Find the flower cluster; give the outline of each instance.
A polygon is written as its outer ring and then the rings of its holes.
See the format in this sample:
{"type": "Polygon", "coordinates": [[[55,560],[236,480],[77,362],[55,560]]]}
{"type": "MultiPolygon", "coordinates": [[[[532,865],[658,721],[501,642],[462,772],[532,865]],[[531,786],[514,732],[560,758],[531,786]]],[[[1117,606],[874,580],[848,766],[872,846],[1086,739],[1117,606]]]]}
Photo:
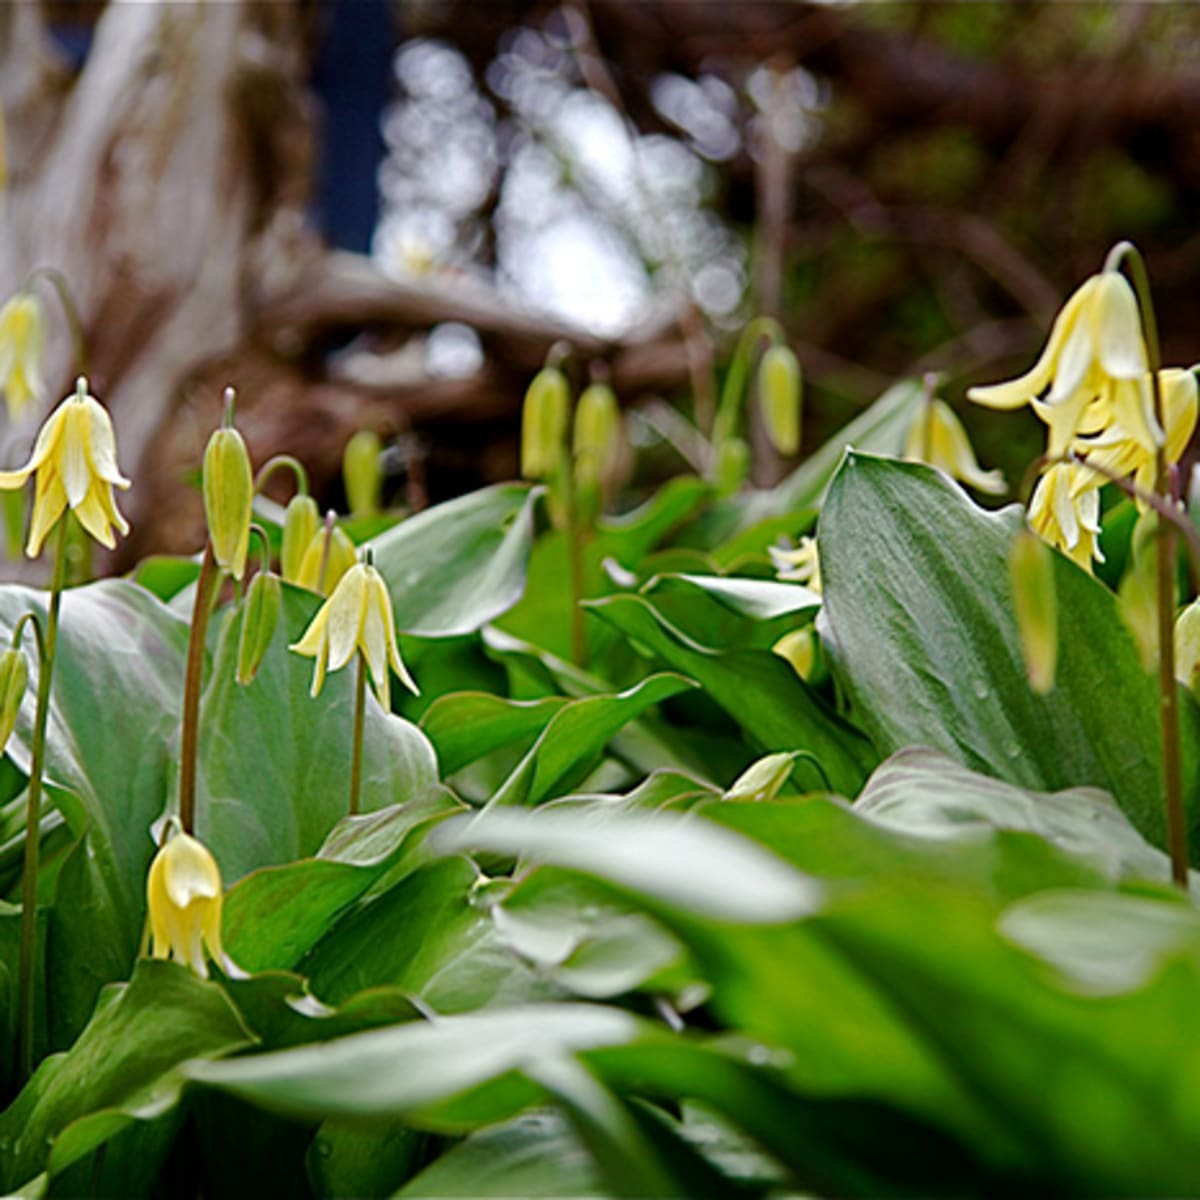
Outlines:
{"type": "Polygon", "coordinates": [[[1028,404],[1048,428],[1047,465],[1030,500],[1029,517],[1032,528],[1086,569],[1103,558],[1099,545],[1099,490],[1108,478],[1130,476],[1143,493],[1154,489],[1160,452],[1172,465],[1181,458],[1197,421],[1197,382],[1193,372],[1167,368],[1152,376],[1137,298],[1126,278],[1113,268],[1090,277],[1071,297],[1055,321],[1044,350],[1032,368],[1016,380],[968,389],[969,399],[992,408],[1014,409],[1028,404]]]}

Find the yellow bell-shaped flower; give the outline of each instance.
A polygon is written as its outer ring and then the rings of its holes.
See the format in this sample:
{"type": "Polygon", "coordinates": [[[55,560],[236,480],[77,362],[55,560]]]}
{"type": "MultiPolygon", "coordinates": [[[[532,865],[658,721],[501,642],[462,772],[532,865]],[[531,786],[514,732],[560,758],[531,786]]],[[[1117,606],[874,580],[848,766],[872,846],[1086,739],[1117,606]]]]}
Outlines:
{"type": "Polygon", "coordinates": [[[1031,370],[1014,381],[968,389],[968,399],[993,408],[1014,409],[1029,403],[1049,428],[1048,455],[1062,455],[1080,432],[1094,432],[1118,419],[1151,450],[1162,441],[1162,432],[1154,417],[1147,380],[1147,355],[1137,300],[1127,280],[1117,271],[1107,270],[1088,279],[1069,300],[1054,322],[1047,345],[1031,370]]]}
{"type": "Polygon", "coordinates": [[[88,391],[86,378],[79,377],[75,394],[65,399],[48,418],[39,433],[29,462],[17,471],[0,472],[0,489],[15,489],[23,486],[30,474],[36,474],[34,508],[26,555],[37,557],[45,538],[69,505],[86,531],[106,548],[114,547],[113,526],[125,535],[130,527],[115,505],[112,487],[127,489],[131,482],[117,468],[114,431],[109,414],[88,391]]]}
{"type": "Polygon", "coordinates": [[[934,400],[920,410],[910,426],[904,443],[903,456],[907,460],[924,462],[984,493],[999,495],[1007,489],[1003,473],[998,469],[984,470],[978,462],[965,429],[952,409],[943,400],[934,400]]]}
{"type": "Polygon", "coordinates": [[[13,296],[0,310],[0,384],[11,419],[16,420],[41,396],[43,389],[41,362],[45,344],[45,320],[41,304],[32,292],[22,291],[13,296]]]}
{"type": "Polygon", "coordinates": [[[230,975],[242,974],[224,954],[221,941],[222,883],[219,868],[211,853],[199,840],[180,831],[168,840],[152,861],[147,882],[147,898],[152,939],[152,955],[157,958],[173,957],[206,979],[208,975],[206,958],[212,958],[230,975]]]}
{"type": "Polygon", "coordinates": [[[369,563],[356,563],[342,577],[331,595],[314,617],[301,639],[290,647],[295,653],[316,658],[312,687],[314,697],[320,692],[327,668],[335,671],[346,665],[357,650],[361,652],[381,705],[387,711],[390,707],[389,666],[415,695],[420,691],[400,659],[390,596],[379,572],[369,563]]]}

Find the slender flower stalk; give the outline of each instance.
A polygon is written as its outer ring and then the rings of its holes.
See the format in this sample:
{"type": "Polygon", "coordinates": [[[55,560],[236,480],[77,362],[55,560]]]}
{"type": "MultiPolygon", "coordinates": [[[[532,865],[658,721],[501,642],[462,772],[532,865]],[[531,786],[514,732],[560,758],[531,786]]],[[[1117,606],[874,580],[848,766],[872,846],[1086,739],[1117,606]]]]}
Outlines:
{"type": "MultiPolygon", "coordinates": [[[[1160,709],[1168,850],[1171,858],[1173,883],[1186,890],[1188,886],[1188,858],[1186,817],[1182,797],[1182,774],[1177,685],[1175,674],[1174,631],[1176,591],[1175,578],[1175,532],[1171,522],[1159,521],[1156,572],[1160,709]]],[[[1133,243],[1121,242],[1110,253],[1106,266],[1113,270],[1128,262],[1142,318],[1152,391],[1154,417],[1160,431],[1167,427],[1160,376],[1161,359],[1157,328],[1144,259],[1133,243]]],[[[1164,436],[1155,442],[1155,493],[1169,505],[1172,496],[1171,475],[1164,436]]]]}
{"type": "MultiPolygon", "coordinates": [[[[37,955],[37,887],[40,853],[40,814],[48,712],[58,631],[61,599],[67,567],[68,522],[60,519],[49,597],[45,630],[36,637],[40,661],[26,812],[18,991],[18,1072],[21,1082],[30,1077],[33,1068],[35,1027],[35,982],[37,955]]],[[[36,618],[30,615],[30,623],[38,630],[36,618]]]]}
{"type": "Polygon", "coordinates": [[[194,834],[196,805],[196,771],[198,752],[199,707],[202,688],[203,664],[209,621],[221,579],[210,539],[206,544],[199,577],[196,584],[185,674],[182,720],[179,796],[179,819],[185,833],[194,834]]]}

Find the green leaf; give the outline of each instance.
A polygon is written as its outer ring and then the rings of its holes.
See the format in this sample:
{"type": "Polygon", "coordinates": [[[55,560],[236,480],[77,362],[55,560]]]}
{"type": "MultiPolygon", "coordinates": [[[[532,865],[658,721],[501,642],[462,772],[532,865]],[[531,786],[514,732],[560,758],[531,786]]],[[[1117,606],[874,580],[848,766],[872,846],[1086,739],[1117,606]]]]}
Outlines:
{"type": "Polygon", "coordinates": [[[302,1119],[372,1120],[406,1118],[427,1128],[458,1132],[510,1117],[545,1098],[541,1089],[516,1073],[540,1060],[592,1047],[621,1043],[636,1036],[641,1022],[630,1014],[603,1006],[543,1004],[441,1018],[435,1023],[417,1023],[358,1034],[327,1043],[221,1062],[196,1059],[184,1068],[190,1079],[222,1088],[262,1106],[302,1119]]]}
{"type": "MultiPolygon", "coordinates": [[[[235,681],[238,621],[226,621],[201,706],[197,817],[198,834],[217,858],[227,884],[260,866],[283,863],[313,854],[347,809],[354,700],[353,668],[328,674],[319,697],[310,696],[313,661],[290,652],[287,645],[298,640],[320,603],[320,597],[284,584],[280,623],[254,682],[245,688],[235,681]]],[[[381,710],[371,694],[367,694],[361,803],[364,811],[413,800],[437,782],[437,768],[432,746],[414,725],[381,710]]]]}
{"type": "Polygon", "coordinates": [[[639,591],[651,601],[660,615],[682,633],[703,645],[728,649],[749,647],[769,650],[782,635],[808,623],[821,607],[821,596],[807,588],[793,583],[712,575],[666,574],[651,578],[639,591]]]}
{"type": "MultiPolygon", "coordinates": [[[[805,750],[819,759],[828,778],[813,780],[851,796],[857,792],[875,758],[865,738],[833,713],[779,656],[760,650],[719,651],[699,644],[674,626],[645,598],[632,596],[617,596],[590,604],[591,610],[666,662],[668,666],[695,679],[742,729],[751,743],[762,752],[805,750]]],[[[800,760],[796,773],[810,779],[816,774],[809,765],[800,760]]]]}
{"type": "Polygon", "coordinates": [[[244,971],[289,970],[328,930],[336,920],[399,860],[416,836],[438,820],[462,809],[445,791],[433,790],[411,802],[346,820],[334,830],[319,857],[255,871],[241,879],[226,895],[223,913],[223,939],[225,950],[244,971]]]}
{"type": "MultiPolygon", "coordinates": [[[[1015,506],[994,514],[978,508],[945,476],[923,466],[850,453],[830,490],[819,530],[825,602],[837,667],[861,721],[884,754],[917,743],[943,750],[966,765],[1022,787],[1045,791],[1090,784],[1109,791],[1139,831],[1157,846],[1164,841],[1158,701],[1155,681],[1144,670],[1109,590],[1062,556],[1054,556],[1060,623],[1056,686],[1046,695],[1034,695],[1027,685],[1009,590],[1006,552],[1022,520],[1015,506]]],[[[1187,794],[1195,778],[1196,706],[1181,693],[1187,794]]]]}
{"type": "Polygon", "coordinates": [[[435,1160],[396,1193],[396,1199],[425,1200],[467,1196],[484,1198],[526,1197],[532,1200],[577,1200],[605,1195],[594,1162],[567,1120],[554,1110],[536,1110],[476,1132],[435,1160]]]}
{"type": "Polygon", "coordinates": [[[1052,793],[1024,789],[972,771],[933,750],[913,748],[897,752],[876,771],[854,805],[856,812],[889,829],[916,834],[924,838],[976,844],[986,828],[1035,833],[1063,853],[1082,860],[1100,876],[1115,881],[1119,879],[1169,880],[1171,867],[1167,856],[1147,843],[1106,793],[1094,788],[1078,788],[1052,793]]]}
{"type": "Polygon", "coordinates": [[[816,908],[822,889],[762,847],[707,822],[673,814],[609,812],[594,808],[584,809],[517,811],[498,808],[447,822],[431,836],[431,847],[445,853],[480,850],[509,855],[528,855],[531,859],[592,874],[620,888],[711,920],[766,924],[791,920],[816,908]]]}
{"type": "Polygon", "coordinates": [[[398,628],[406,633],[434,637],[464,634],[479,628],[511,608],[522,596],[533,537],[533,512],[538,492],[521,485],[496,485],[436,506],[408,519],[371,542],[375,565],[389,586],[398,628]]]}
{"type": "Polygon", "coordinates": [[[10,1189],[44,1169],[55,1175],[135,1120],[151,1120],[170,1109],[178,1100],[182,1080],[174,1069],[187,1058],[225,1053],[248,1042],[248,1034],[218,984],[202,982],[185,969],[169,962],[141,961],[128,985],[113,986],[71,1051],[44,1060],[28,1085],[0,1118],[0,1183],[10,1189]]]}
{"type": "Polygon", "coordinates": [[[495,1000],[521,1001],[553,991],[535,978],[519,959],[506,951],[486,912],[475,905],[472,894],[479,878],[478,869],[464,858],[453,858],[422,866],[338,922],[299,964],[315,992],[324,1002],[338,1004],[364,989],[386,986],[401,987],[441,1014],[481,1008],[495,1000]]]}
{"type": "Polygon", "coordinates": [[[562,697],[551,697],[530,701],[513,701],[482,692],[461,692],[439,697],[430,707],[421,721],[421,729],[433,744],[443,775],[450,776],[469,763],[511,743],[538,735],[566,702],[562,697]]]}
{"type": "MultiPolygon", "coordinates": [[[[86,1022],[104,983],[127,977],[136,954],[143,923],[145,877],[154,848],[149,828],[161,811],[172,771],[171,746],[180,718],[186,626],[148,592],[128,581],[110,580],[70,590],[64,594],[48,724],[46,777],[79,842],[61,867],[48,940],[51,1045],[66,1045],[86,1022]]],[[[23,638],[31,684],[8,752],[21,769],[28,772],[38,666],[32,637],[23,638]]],[[[23,612],[32,611],[45,621],[45,594],[8,586],[0,588],[0,637],[6,639],[23,612]]]]}
{"type": "Polygon", "coordinates": [[[584,779],[606,744],[625,726],[653,706],[694,686],[690,681],[677,675],[660,674],[651,676],[627,691],[613,695],[592,696],[570,701],[553,716],[535,743],[492,799],[494,805],[536,805],[552,796],[564,794],[584,779]]]}

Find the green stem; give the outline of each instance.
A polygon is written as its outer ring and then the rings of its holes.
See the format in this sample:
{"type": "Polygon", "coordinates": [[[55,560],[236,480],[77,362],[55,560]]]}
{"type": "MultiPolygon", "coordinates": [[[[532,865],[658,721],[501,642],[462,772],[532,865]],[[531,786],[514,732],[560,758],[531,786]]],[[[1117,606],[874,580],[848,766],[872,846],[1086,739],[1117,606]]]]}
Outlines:
{"type": "Polygon", "coordinates": [[[184,832],[195,834],[196,771],[198,748],[199,709],[202,686],[204,658],[208,625],[221,575],[209,540],[206,546],[199,577],[197,581],[189,640],[185,679],[182,723],[179,798],[179,819],[184,832]]]}
{"type": "Polygon", "coordinates": [[[39,277],[46,279],[53,287],[58,297],[66,316],[72,339],[76,362],[76,374],[87,375],[87,355],[86,342],[80,317],[68,281],[61,271],[48,267],[37,267],[27,276],[26,287],[39,277]]]}
{"type": "MultiPolygon", "coordinates": [[[[1168,848],[1174,884],[1186,890],[1188,886],[1187,822],[1183,799],[1177,683],[1175,677],[1174,628],[1176,595],[1175,574],[1175,538],[1173,524],[1160,521],[1156,566],[1157,621],[1159,649],[1159,683],[1164,785],[1168,848]]],[[[1128,263],[1143,323],[1155,416],[1160,430],[1165,432],[1166,426],[1160,380],[1161,356],[1157,327],[1145,262],[1139,250],[1130,242],[1120,242],[1110,253],[1104,267],[1114,270],[1128,263]]],[[[1169,507],[1171,500],[1170,468],[1165,452],[1165,433],[1155,452],[1155,493],[1169,507]]]]}
{"type": "Polygon", "coordinates": [[[566,522],[566,533],[569,565],[572,662],[579,667],[585,666],[587,659],[587,647],[584,611],[582,605],[584,590],[583,539],[585,533],[581,519],[579,498],[576,493],[576,479],[569,455],[564,452],[561,470],[566,522]]]}
{"type": "Polygon", "coordinates": [[[767,316],[760,316],[748,322],[739,338],[722,387],[718,409],[711,433],[711,438],[714,448],[736,435],[755,345],[764,337],[782,341],[782,331],[777,321],[767,316]]]}
{"type": "Polygon", "coordinates": [[[254,481],[254,491],[260,494],[271,476],[279,469],[288,469],[294,474],[298,494],[307,495],[309,491],[308,475],[302,463],[292,455],[280,454],[272,457],[259,469],[254,481]]]}
{"type": "Polygon", "coordinates": [[[366,666],[361,650],[356,655],[357,660],[353,733],[349,806],[350,815],[358,815],[360,804],[365,714],[366,677],[366,666]]]}
{"type": "Polygon", "coordinates": [[[37,959],[37,888],[40,852],[40,814],[48,713],[62,593],[65,578],[68,520],[62,517],[59,523],[44,640],[39,638],[40,663],[26,810],[25,844],[20,941],[18,1000],[18,1075],[22,1083],[32,1074],[35,1030],[35,966],[37,959]]]}

